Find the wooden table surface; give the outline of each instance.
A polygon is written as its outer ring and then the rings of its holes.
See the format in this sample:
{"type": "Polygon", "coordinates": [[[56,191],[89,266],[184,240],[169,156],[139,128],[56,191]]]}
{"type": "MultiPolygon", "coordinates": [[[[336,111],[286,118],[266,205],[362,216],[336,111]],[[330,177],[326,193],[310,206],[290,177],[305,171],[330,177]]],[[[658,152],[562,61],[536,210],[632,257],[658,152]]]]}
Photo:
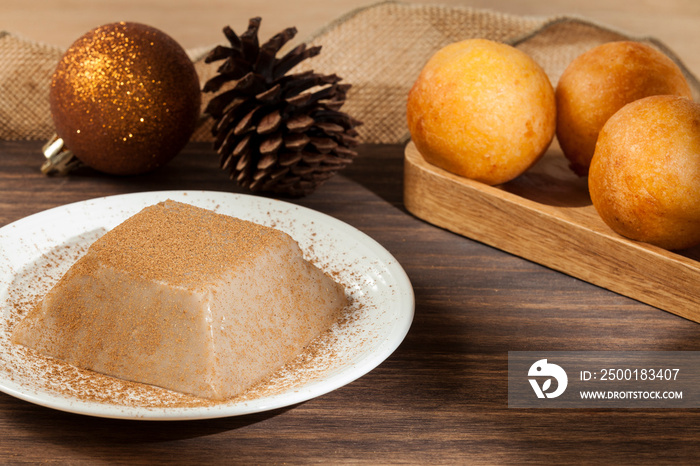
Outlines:
{"type": "MultiPolygon", "coordinates": [[[[507,405],[507,351],[668,350],[700,351],[700,325],[618,295],[427,224],[407,213],[402,200],[403,147],[396,145],[364,145],[356,162],[312,195],[292,202],[329,214],[367,233],[392,253],[403,266],[413,284],[416,300],[416,317],[406,340],[388,360],[364,377],[334,392],[289,408],[253,415],[204,421],[143,422],[100,419],[52,411],[0,393],[0,463],[51,462],[76,464],[173,462],[185,464],[268,463],[390,463],[511,464],[555,462],[630,463],[697,462],[699,454],[700,411],[689,409],[509,409],[507,405]]],[[[52,207],[101,196],[144,191],[197,189],[238,192],[218,166],[209,144],[194,143],[163,169],[141,177],[119,178],[84,172],[76,176],[48,178],[39,173],[41,141],[0,142],[0,226],[52,207]]],[[[517,1],[461,2],[524,14],[576,13],[634,33],[654,35],[670,45],[696,73],[700,70],[700,56],[695,46],[700,38],[700,8],[695,1],[517,1]]],[[[72,15],[81,3],[62,0],[35,12],[36,0],[1,0],[0,29],[17,30],[30,37],[62,45],[104,19],[123,19],[104,6],[72,15]],[[54,25],[69,17],[66,30],[54,25]]],[[[303,19],[307,33],[360,2],[297,1],[287,14],[272,7],[285,2],[266,2],[264,9],[275,29],[303,19]]],[[[254,13],[253,3],[204,1],[206,14],[189,14],[200,28],[223,20],[216,8],[224,9],[230,21],[242,22],[254,13]]],[[[125,2],[132,19],[170,21],[153,12],[166,2],[125,2]]],[[[198,36],[195,27],[182,30],[185,46],[197,46],[217,40],[214,36],[198,36]]],[[[171,16],[183,21],[196,3],[178,0],[171,16]]]]}

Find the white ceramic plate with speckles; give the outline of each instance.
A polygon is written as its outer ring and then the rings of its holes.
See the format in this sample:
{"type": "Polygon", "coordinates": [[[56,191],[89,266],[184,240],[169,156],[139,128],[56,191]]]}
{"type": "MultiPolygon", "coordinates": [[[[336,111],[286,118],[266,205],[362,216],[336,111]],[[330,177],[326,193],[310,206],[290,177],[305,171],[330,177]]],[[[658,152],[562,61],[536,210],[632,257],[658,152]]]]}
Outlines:
{"type": "Polygon", "coordinates": [[[391,355],[407,334],[414,316],[414,295],[409,279],[396,259],[377,242],[353,227],[327,215],[282,201],[247,195],[205,191],[163,191],[105,197],[62,206],[33,215],[0,228],[0,392],[34,403],[59,410],[100,417],[153,420],[186,420],[236,416],[286,407],[309,400],[339,388],[368,373],[391,355]],[[298,360],[279,370],[267,381],[235,399],[219,402],[209,402],[155,387],[121,381],[44,357],[9,341],[13,327],[97,238],[143,208],[168,199],[172,199],[280,229],[288,233],[298,242],[308,258],[343,284],[352,302],[345,315],[298,360]]]}

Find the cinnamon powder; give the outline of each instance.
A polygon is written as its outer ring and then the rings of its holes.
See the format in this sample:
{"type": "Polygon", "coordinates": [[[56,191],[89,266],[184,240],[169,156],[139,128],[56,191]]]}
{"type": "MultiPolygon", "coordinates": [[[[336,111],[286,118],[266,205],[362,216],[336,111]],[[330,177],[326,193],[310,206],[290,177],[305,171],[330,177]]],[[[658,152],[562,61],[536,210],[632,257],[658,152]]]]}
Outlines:
{"type": "MultiPolygon", "coordinates": [[[[12,305],[3,333],[0,337],[0,353],[8,364],[1,368],[11,378],[23,383],[30,379],[37,389],[84,401],[91,401],[129,407],[163,408],[172,407],[196,407],[235,403],[278,394],[301,387],[322,377],[328,371],[343,364],[337,359],[344,352],[336,350],[335,345],[353,332],[353,320],[357,319],[366,305],[354,298],[336,324],[315,340],[292,361],[258,384],[237,397],[220,402],[211,401],[147,385],[117,379],[74,367],[61,361],[41,356],[31,350],[9,344],[8,337],[14,326],[57,280],[65,269],[65,264],[72,262],[85,253],[86,243],[72,245],[68,244],[55,249],[20,274],[10,293],[12,305]],[[30,295],[21,291],[29,288],[34,292],[30,295]],[[26,286],[29,281],[33,287],[26,286]]],[[[326,271],[350,291],[354,277],[345,275],[340,271],[326,271]]],[[[194,271],[203,283],[211,269],[204,268],[194,271]]],[[[217,260],[226,260],[226,253],[221,249],[210,251],[217,260]]],[[[132,241],[139,242],[142,237],[137,225],[130,236],[132,241]]],[[[157,264],[145,268],[147,274],[156,273],[157,264]]],[[[254,256],[255,247],[239,253],[254,256]]],[[[164,232],[169,226],[165,217],[162,224],[164,232]]],[[[307,258],[317,264],[322,261],[315,257],[307,258]]],[[[183,260],[181,256],[168,258],[172,261],[183,260]]],[[[313,257],[313,248],[304,252],[313,257]]],[[[249,230],[241,234],[256,234],[249,230]]],[[[127,247],[137,247],[132,242],[127,247]]]]}

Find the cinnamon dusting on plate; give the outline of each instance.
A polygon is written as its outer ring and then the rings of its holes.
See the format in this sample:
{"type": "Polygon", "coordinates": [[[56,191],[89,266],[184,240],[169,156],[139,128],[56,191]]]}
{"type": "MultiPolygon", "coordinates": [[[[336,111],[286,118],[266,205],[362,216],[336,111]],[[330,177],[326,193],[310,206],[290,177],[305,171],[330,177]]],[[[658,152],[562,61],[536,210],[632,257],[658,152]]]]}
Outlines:
{"type": "Polygon", "coordinates": [[[0,358],[4,363],[0,368],[7,378],[24,384],[31,380],[33,390],[62,398],[136,408],[192,408],[232,404],[277,395],[302,388],[309,383],[332,374],[342,364],[343,350],[337,346],[348,338],[349,333],[357,332],[353,324],[363,313],[364,303],[353,294],[356,288],[355,277],[339,270],[334,270],[315,254],[313,246],[304,248],[304,256],[346,288],[350,303],[336,323],[306,347],[302,353],[270,376],[238,396],[222,401],[203,399],[157,387],[118,379],[87,370],[80,369],[59,360],[43,356],[22,346],[10,344],[9,338],[13,328],[48,291],[74,262],[86,252],[88,248],[104,231],[86,233],[72,241],[54,248],[16,273],[15,278],[8,291],[8,304],[5,309],[4,318],[0,320],[0,358]]]}

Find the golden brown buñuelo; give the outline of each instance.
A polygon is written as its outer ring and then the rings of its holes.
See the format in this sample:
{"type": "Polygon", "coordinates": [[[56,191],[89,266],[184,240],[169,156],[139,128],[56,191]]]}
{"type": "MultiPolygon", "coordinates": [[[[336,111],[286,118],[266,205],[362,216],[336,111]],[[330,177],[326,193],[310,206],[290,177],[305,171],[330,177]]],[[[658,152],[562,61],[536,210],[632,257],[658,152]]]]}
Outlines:
{"type": "Polygon", "coordinates": [[[682,249],[700,244],[700,105],[686,98],[674,96],[652,96],[630,103],[614,114],[602,127],[591,164],[588,180],[592,202],[605,223],[618,233],[628,238],[649,243],[670,250],[682,249]]]}
{"type": "Polygon", "coordinates": [[[647,45],[631,41],[609,42],[594,48],[575,58],[562,74],[556,89],[557,115],[557,139],[574,172],[581,176],[587,175],[599,131],[611,116],[625,105],[641,98],[654,95],[674,95],[691,97],[691,90],[679,67],[664,54],[647,45]]]}
{"type": "Polygon", "coordinates": [[[438,51],[427,63],[410,91],[407,106],[407,117],[409,129],[416,147],[428,162],[453,173],[491,185],[501,184],[518,176],[534,164],[546,150],[554,136],[556,116],[554,92],[548,77],[539,65],[525,53],[507,45],[482,39],[472,39],[451,44],[438,51]]]}

